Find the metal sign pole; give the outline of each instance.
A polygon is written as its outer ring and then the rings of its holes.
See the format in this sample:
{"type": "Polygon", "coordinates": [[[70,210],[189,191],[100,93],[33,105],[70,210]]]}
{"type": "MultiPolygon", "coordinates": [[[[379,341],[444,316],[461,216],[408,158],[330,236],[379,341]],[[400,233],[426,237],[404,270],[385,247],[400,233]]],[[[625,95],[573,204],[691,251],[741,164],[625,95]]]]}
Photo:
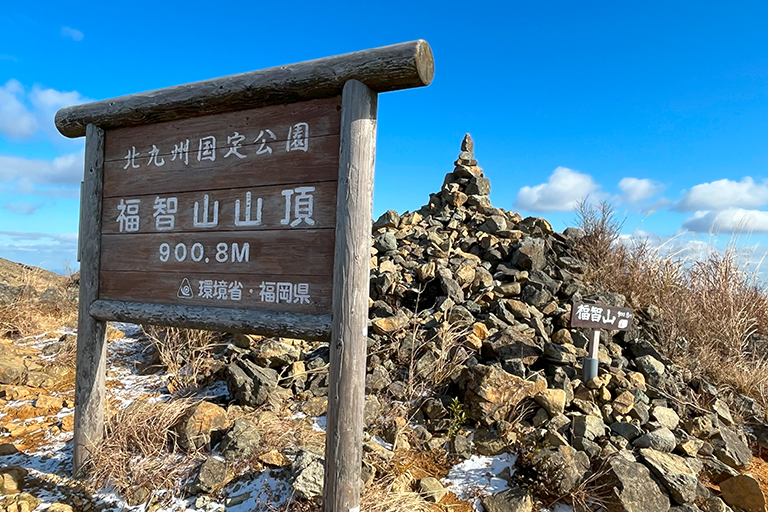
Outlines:
{"type": "Polygon", "coordinates": [[[583,359],[583,370],[582,379],[584,383],[587,383],[598,375],[598,352],[600,336],[600,329],[596,329],[592,331],[592,339],[589,345],[589,349],[588,356],[583,359]]]}

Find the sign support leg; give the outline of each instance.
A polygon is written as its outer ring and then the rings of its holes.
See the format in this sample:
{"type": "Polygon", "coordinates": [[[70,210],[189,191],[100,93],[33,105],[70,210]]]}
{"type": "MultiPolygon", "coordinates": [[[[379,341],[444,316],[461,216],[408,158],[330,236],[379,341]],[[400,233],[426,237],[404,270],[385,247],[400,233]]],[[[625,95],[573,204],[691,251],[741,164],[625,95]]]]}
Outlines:
{"type": "Polygon", "coordinates": [[[592,331],[592,339],[589,346],[588,356],[583,359],[583,372],[582,379],[585,384],[598,375],[598,352],[600,336],[600,330],[598,329],[592,331]]]}
{"type": "Polygon", "coordinates": [[[89,309],[92,302],[98,299],[99,285],[103,174],[104,162],[104,131],[90,123],[86,128],[85,173],[81,203],[80,250],[80,276],[76,366],[73,475],[78,476],[89,459],[92,447],[102,441],[104,426],[105,385],[106,367],[106,322],[97,320],[90,316],[89,309]]]}
{"type": "Polygon", "coordinates": [[[329,390],[325,461],[324,512],[359,512],[361,481],[363,423],[368,313],[370,245],[377,108],[377,94],[357,80],[350,80],[343,87],[340,156],[333,289],[332,331],[330,347],[329,390]]]}

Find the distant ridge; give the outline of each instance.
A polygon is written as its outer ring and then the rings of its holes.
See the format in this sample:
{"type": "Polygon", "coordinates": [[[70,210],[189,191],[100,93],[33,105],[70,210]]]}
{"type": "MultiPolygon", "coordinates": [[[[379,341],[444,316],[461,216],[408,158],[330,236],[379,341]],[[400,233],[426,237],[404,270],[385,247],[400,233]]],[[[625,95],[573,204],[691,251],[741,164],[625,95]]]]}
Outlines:
{"type": "Polygon", "coordinates": [[[0,258],[0,283],[4,283],[11,286],[30,285],[40,291],[52,286],[63,286],[70,280],[66,277],[48,270],[0,258]]]}

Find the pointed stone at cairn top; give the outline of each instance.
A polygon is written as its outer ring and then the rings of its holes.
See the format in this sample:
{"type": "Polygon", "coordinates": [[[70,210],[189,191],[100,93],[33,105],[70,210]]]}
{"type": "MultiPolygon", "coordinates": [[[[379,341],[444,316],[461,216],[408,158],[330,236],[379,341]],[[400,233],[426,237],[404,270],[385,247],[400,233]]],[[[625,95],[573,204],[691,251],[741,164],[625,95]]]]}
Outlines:
{"type": "Polygon", "coordinates": [[[490,182],[483,174],[483,170],[479,166],[474,154],[474,143],[470,135],[466,134],[461,143],[461,151],[455,163],[454,171],[447,174],[441,191],[441,197],[444,203],[456,207],[462,207],[465,203],[469,206],[490,206],[488,195],[491,189],[490,182]]]}
{"type": "Polygon", "coordinates": [[[460,166],[477,166],[477,162],[474,157],[474,143],[469,133],[467,133],[464,137],[461,144],[461,151],[455,164],[455,165],[460,166]]]}
{"type": "Polygon", "coordinates": [[[464,138],[461,144],[461,149],[463,152],[467,152],[471,154],[474,154],[474,143],[469,133],[468,133],[466,134],[465,134],[464,138]]]}

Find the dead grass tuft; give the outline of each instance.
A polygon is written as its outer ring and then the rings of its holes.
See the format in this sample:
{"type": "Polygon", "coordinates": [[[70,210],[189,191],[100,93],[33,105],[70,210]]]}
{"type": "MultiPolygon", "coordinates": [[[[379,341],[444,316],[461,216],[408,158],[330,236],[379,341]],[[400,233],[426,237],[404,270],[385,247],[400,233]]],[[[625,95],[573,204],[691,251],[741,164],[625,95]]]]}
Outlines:
{"type": "Polygon", "coordinates": [[[616,221],[613,209],[606,202],[596,206],[583,203],[577,207],[577,219],[586,236],[578,244],[578,252],[586,264],[585,280],[603,289],[622,293],[634,309],[644,309],[653,317],[657,317],[659,332],[655,333],[662,351],[672,359],[696,372],[759,400],[763,406],[768,405],[768,293],[756,273],[744,270],[734,248],[730,247],[723,253],[712,252],[705,260],[693,260],[680,253],[662,254],[663,248],[653,247],[646,241],[623,243],[619,240],[621,224],[616,221]]]}
{"type": "Polygon", "coordinates": [[[214,365],[214,355],[218,348],[222,346],[223,334],[209,331],[171,327],[143,326],[144,333],[148,336],[155,351],[157,366],[165,369],[169,376],[168,387],[171,392],[178,392],[199,386],[201,379],[209,375],[214,365]]]}
{"type": "Polygon", "coordinates": [[[185,453],[177,447],[175,434],[173,428],[194,403],[190,400],[178,399],[166,402],[138,401],[112,415],[107,421],[104,440],[93,452],[87,469],[88,481],[95,489],[111,485],[123,494],[139,488],[149,492],[166,489],[179,489],[179,483],[190,473],[197,463],[196,457],[185,453]]]}
{"type": "Polygon", "coordinates": [[[71,292],[68,288],[68,281],[62,277],[60,282],[52,283],[46,272],[41,269],[30,267],[23,267],[19,280],[20,293],[11,304],[0,305],[0,336],[15,339],[39,334],[61,328],[63,325],[76,327],[77,315],[77,301],[70,300],[71,292]],[[40,293],[46,293],[45,301],[40,300],[40,293]]]}

